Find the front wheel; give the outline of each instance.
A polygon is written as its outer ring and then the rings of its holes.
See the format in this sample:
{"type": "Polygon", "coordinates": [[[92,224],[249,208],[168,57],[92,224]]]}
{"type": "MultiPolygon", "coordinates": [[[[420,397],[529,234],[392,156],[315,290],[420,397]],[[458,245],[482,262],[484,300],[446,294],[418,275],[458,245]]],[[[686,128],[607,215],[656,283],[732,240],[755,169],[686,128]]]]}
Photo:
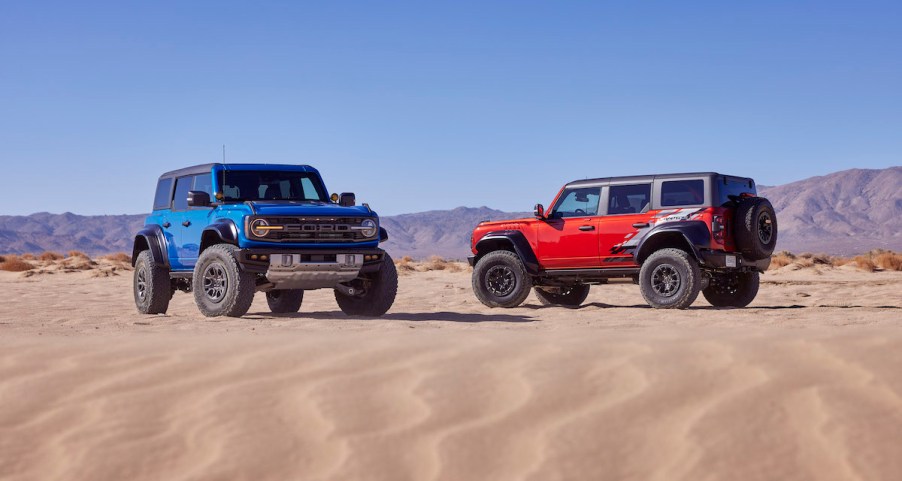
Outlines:
{"type": "Polygon", "coordinates": [[[528,296],[532,286],[532,281],[522,262],[515,253],[508,251],[493,251],[482,257],[475,266],[472,277],[472,287],[476,296],[485,306],[492,307],[513,308],[523,303],[528,296]]]}
{"type": "Polygon", "coordinates": [[[760,283],[760,274],[756,272],[743,272],[730,274],[718,274],[713,276],[707,288],[702,291],[704,297],[713,307],[745,307],[753,301],[757,295],[760,283]]]}
{"type": "Polygon", "coordinates": [[[267,303],[272,313],[294,313],[298,312],[302,304],[304,294],[303,290],[292,289],[278,290],[279,289],[266,292],[267,303]]]}
{"type": "Polygon", "coordinates": [[[341,310],[348,315],[375,317],[383,316],[392,306],[396,297],[398,285],[398,274],[392,258],[385,252],[380,269],[374,273],[365,274],[354,280],[353,284],[362,290],[362,294],[349,296],[337,290],[335,292],[335,298],[341,310]]]}
{"type": "Polygon", "coordinates": [[[672,248],[657,251],[650,255],[641,266],[639,278],[640,292],[650,306],[665,309],[686,309],[695,301],[699,293],[701,284],[701,274],[697,261],[684,251],[672,248]]]}
{"type": "Polygon", "coordinates": [[[565,287],[536,287],[535,290],[536,295],[542,305],[549,306],[553,305],[569,307],[579,307],[586,299],[590,290],[590,286],[585,284],[578,284],[565,287]]]}
{"type": "Polygon", "coordinates": [[[242,270],[238,262],[239,247],[233,245],[225,244],[218,244],[207,248],[201,254],[195,266],[193,277],[193,291],[196,304],[203,315],[209,317],[225,316],[230,317],[240,317],[247,313],[252,303],[255,292],[255,275],[242,270]]]}

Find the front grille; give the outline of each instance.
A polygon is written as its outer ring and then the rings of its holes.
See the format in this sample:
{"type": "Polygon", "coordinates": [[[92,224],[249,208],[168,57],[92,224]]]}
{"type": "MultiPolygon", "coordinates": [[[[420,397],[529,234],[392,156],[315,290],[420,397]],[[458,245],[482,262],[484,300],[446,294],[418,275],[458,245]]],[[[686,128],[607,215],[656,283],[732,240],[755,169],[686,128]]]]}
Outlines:
{"type": "Polygon", "coordinates": [[[265,237],[259,240],[278,242],[324,243],[357,242],[367,240],[360,231],[351,229],[359,226],[366,218],[290,217],[265,217],[270,225],[282,225],[286,229],[278,231],[272,231],[265,237]]]}

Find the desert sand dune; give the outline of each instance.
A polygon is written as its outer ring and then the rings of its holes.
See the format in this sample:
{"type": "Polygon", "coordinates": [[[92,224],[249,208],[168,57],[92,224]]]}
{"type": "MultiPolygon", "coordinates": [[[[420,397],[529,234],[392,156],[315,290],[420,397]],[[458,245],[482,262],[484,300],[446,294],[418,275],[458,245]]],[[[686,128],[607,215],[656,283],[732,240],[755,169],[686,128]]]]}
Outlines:
{"type": "Polygon", "coordinates": [[[203,319],[188,295],[177,293],[167,316],[139,316],[133,308],[128,273],[95,279],[90,272],[31,275],[0,273],[0,422],[0,479],[143,480],[250,479],[507,480],[605,479],[670,480],[800,480],[901,479],[902,467],[902,272],[865,273],[849,268],[783,269],[765,275],[761,294],[748,310],[712,309],[701,297],[692,310],[671,312],[647,309],[633,284],[595,286],[585,307],[577,310],[541,307],[533,297],[521,309],[485,309],[469,292],[469,272],[415,272],[403,274],[398,302],[384,319],[350,319],[341,314],[328,291],[309,292],[301,312],[287,317],[268,314],[262,295],[243,319],[203,319]]]}

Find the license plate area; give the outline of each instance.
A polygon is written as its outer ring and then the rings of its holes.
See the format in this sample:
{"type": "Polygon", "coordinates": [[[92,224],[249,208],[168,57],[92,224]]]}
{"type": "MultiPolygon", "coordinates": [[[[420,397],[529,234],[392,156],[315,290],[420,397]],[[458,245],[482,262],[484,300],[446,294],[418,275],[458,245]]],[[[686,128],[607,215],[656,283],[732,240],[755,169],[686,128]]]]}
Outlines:
{"type": "Polygon", "coordinates": [[[725,267],[732,268],[738,267],[737,266],[737,257],[734,255],[726,255],[725,258],[725,267]]]}
{"type": "Polygon", "coordinates": [[[324,271],[352,269],[359,269],[363,264],[363,254],[272,254],[270,260],[270,269],[279,270],[324,271]]]}

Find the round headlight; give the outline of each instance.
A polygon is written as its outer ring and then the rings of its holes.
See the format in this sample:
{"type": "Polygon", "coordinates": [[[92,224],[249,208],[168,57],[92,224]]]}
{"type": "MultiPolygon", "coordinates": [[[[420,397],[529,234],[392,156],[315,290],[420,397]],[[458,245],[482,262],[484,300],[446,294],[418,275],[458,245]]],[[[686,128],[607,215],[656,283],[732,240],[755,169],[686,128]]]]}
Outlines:
{"type": "Polygon", "coordinates": [[[361,232],[363,236],[367,238],[374,237],[377,232],[377,227],[376,222],[371,219],[366,219],[361,222],[361,232]]]}
{"type": "Polygon", "coordinates": [[[264,219],[255,219],[251,224],[250,229],[253,235],[257,237],[264,237],[268,235],[270,229],[259,229],[262,227],[266,227],[270,224],[264,219]]]}

